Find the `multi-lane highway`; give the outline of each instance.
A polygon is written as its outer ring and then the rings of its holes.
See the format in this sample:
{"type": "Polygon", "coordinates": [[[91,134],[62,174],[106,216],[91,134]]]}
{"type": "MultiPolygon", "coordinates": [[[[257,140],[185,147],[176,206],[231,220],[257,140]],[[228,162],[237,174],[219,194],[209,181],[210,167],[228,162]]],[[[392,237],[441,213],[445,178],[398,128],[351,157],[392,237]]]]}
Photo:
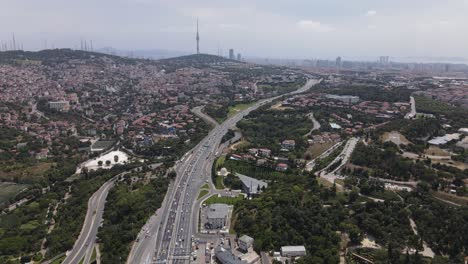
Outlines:
{"type": "MultiPolygon", "coordinates": [[[[126,263],[189,263],[191,251],[191,242],[193,235],[198,231],[194,229],[193,221],[197,221],[195,203],[199,189],[203,184],[211,179],[211,169],[218,147],[222,138],[229,128],[234,127],[237,122],[250,112],[282,96],[261,100],[254,105],[238,113],[223,123],[217,126],[193,149],[188,153],[176,164],[175,169],[177,176],[175,181],[169,188],[163,204],[157,215],[151,218],[140,233],[138,241],[133,247],[126,263]]],[[[304,92],[320,81],[317,80],[309,80],[302,88],[286,95],[289,96],[304,92]]]]}

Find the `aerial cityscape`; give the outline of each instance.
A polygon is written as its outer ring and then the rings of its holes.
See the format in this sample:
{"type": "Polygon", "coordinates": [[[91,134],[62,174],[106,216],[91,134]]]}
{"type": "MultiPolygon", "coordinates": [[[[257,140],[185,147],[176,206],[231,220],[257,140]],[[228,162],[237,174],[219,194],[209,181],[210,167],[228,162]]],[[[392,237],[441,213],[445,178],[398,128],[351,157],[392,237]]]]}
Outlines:
{"type": "Polygon", "coordinates": [[[237,3],[208,0],[192,1],[132,0],[34,1],[6,2],[0,14],[0,135],[0,264],[67,264],[293,264],[323,263],[358,264],[468,264],[468,49],[468,1],[369,1],[319,1],[241,0],[237,3]]]}

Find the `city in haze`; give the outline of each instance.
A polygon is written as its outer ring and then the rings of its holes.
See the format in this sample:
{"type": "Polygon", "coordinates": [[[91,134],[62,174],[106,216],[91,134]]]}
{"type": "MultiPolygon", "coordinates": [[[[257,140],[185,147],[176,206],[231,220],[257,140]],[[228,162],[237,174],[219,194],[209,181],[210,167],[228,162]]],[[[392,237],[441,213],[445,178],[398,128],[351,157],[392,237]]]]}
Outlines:
{"type": "Polygon", "coordinates": [[[157,49],[188,53],[194,52],[191,33],[195,31],[195,20],[199,19],[204,42],[202,49],[203,53],[218,54],[218,49],[227,57],[229,48],[235,47],[250,57],[287,58],[295,59],[312,58],[333,58],[339,55],[360,60],[372,60],[382,54],[403,59],[409,57],[417,61],[427,59],[458,62],[460,58],[467,58],[468,33],[468,2],[464,0],[441,1],[437,0],[353,1],[336,0],[328,1],[305,0],[283,1],[258,0],[222,1],[205,0],[199,1],[119,0],[90,1],[25,0],[21,1],[2,1],[4,7],[0,11],[0,40],[8,41],[14,32],[27,50],[37,50],[54,47],[59,48],[79,48],[80,39],[94,40],[96,48],[111,47],[121,50],[148,50],[157,49]]]}
{"type": "Polygon", "coordinates": [[[246,0],[232,1],[198,0],[66,0],[0,0],[0,173],[0,264],[425,264],[468,264],[468,24],[468,0],[373,0],[246,0]]]}

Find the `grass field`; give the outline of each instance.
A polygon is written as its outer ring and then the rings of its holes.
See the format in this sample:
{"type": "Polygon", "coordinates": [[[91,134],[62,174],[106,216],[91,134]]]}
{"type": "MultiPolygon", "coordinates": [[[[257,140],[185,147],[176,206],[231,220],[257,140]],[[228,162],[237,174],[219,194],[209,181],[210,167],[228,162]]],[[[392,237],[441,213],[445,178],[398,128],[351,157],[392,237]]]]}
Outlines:
{"type": "Polygon", "coordinates": [[[17,163],[12,164],[7,166],[3,165],[0,168],[0,180],[12,181],[15,177],[20,180],[35,181],[39,181],[43,176],[43,174],[55,163],[47,162],[40,162],[33,165],[29,165],[17,163]]]}
{"type": "Polygon", "coordinates": [[[204,204],[208,205],[217,203],[221,203],[231,205],[233,205],[239,201],[243,200],[244,198],[244,197],[240,195],[236,197],[218,197],[218,195],[216,194],[206,199],[208,200],[205,200],[204,204]]]}
{"type": "MultiPolygon", "coordinates": [[[[224,189],[223,177],[218,175],[213,175],[215,188],[218,189],[224,189]]],[[[227,156],[223,155],[216,160],[215,165],[215,170],[216,172],[220,170],[222,167],[226,159],[226,157],[227,156]]]]}
{"type": "Polygon", "coordinates": [[[209,193],[209,190],[203,189],[201,190],[200,190],[197,200],[198,200],[204,196],[209,193]]]}
{"type": "Polygon", "coordinates": [[[27,231],[32,230],[39,226],[40,224],[38,220],[32,220],[25,224],[23,224],[20,226],[20,230],[25,230],[27,231]]]}
{"type": "Polygon", "coordinates": [[[65,256],[64,256],[62,257],[61,257],[53,261],[51,264],[61,264],[65,258],[65,256]]]}
{"type": "Polygon", "coordinates": [[[223,189],[224,189],[223,177],[221,176],[216,175],[215,178],[215,185],[216,189],[222,190],[223,189]]]}
{"type": "Polygon", "coordinates": [[[28,187],[26,185],[11,183],[0,183],[0,204],[4,203],[9,201],[9,199],[13,198],[19,193],[28,187]]]}
{"type": "Polygon", "coordinates": [[[304,154],[304,158],[309,155],[312,158],[310,159],[314,159],[316,158],[328,149],[333,146],[336,142],[326,142],[324,143],[317,143],[313,144],[310,146],[309,147],[304,154]]]}
{"type": "Polygon", "coordinates": [[[207,183],[205,184],[200,188],[203,189],[209,189],[209,185],[207,183]]]}
{"type": "Polygon", "coordinates": [[[229,110],[227,118],[229,118],[233,116],[239,112],[246,109],[251,106],[255,104],[255,102],[251,102],[251,103],[242,104],[238,104],[229,107],[229,110]]]}
{"type": "Polygon", "coordinates": [[[468,204],[468,197],[463,197],[443,192],[431,192],[431,194],[435,197],[452,202],[459,205],[463,205],[467,206],[468,204]]]}

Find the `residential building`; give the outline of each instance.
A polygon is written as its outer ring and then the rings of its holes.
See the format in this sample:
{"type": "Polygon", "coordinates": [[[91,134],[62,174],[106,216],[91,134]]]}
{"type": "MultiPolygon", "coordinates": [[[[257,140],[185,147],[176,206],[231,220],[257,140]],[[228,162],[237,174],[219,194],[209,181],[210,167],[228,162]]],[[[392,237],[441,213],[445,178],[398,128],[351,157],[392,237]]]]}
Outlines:
{"type": "Polygon", "coordinates": [[[294,150],[295,146],[296,145],[295,140],[284,140],[281,144],[282,148],[289,150],[294,150]]]}
{"type": "Polygon", "coordinates": [[[226,226],[229,208],[228,205],[224,204],[211,204],[207,213],[207,227],[210,229],[221,229],[225,226],[226,226]]]}
{"type": "Polygon", "coordinates": [[[275,169],[278,171],[283,172],[287,171],[288,167],[288,165],[284,163],[280,163],[278,164],[277,164],[275,169]]]}
{"type": "Polygon", "coordinates": [[[238,241],[238,245],[241,250],[245,252],[250,251],[248,250],[252,247],[254,239],[252,237],[245,235],[244,235],[240,237],[238,241]]]}

